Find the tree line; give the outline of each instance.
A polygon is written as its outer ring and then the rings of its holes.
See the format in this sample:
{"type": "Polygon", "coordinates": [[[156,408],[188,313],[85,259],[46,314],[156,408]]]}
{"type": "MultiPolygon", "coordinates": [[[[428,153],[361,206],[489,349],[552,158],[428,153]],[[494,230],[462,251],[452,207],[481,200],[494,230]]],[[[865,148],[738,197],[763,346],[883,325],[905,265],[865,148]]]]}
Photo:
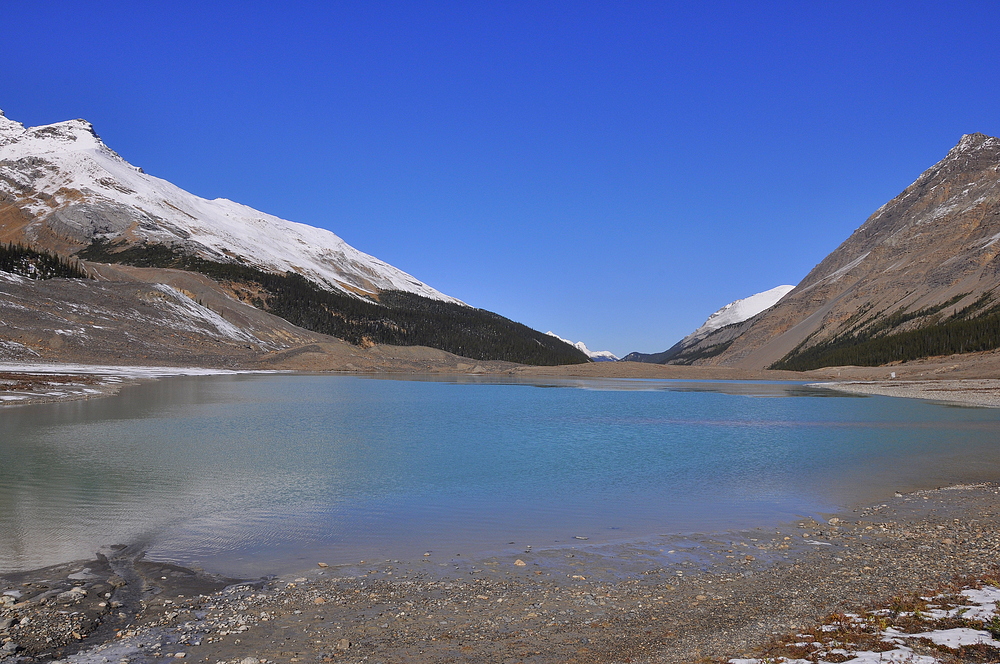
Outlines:
{"type": "Polygon", "coordinates": [[[936,314],[945,308],[954,304],[969,294],[964,293],[946,302],[910,313],[896,312],[885,318],[871,323],[867,327],[806,348],[804,342],[770,368],[803,371],[830,366],[876,366],[934,356],[985,351],[1000,348],[1000,306],[988,306],[993,298],[987,293],[946,320],[941,320],[936,314]],[[927,323],[918,329],[895,333],[879,334],[902,323],[926,316],[927,323]]]}
{"type": "Polygon", "coordinates": [[[87,274],[77,262],[43,250],[37,250],[19,243],[0,243],[0,271],[7,272],[34,279],[69,278],[88,278],[87,274]]]}

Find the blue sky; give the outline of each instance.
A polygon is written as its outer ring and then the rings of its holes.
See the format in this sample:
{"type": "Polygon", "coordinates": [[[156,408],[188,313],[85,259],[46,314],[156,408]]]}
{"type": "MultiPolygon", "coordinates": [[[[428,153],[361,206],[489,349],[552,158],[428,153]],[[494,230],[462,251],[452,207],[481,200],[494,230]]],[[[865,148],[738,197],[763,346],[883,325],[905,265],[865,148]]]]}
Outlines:
{"type": "Polygon", "coordinates": [[[83,116],[127,160],[200,196],[229,198],[279,216],[330,229],[356,247],[402,268],[442,291],[539,329],[620,354],[663,351],[726,302],[800,279],[872,213],[946,153],[967,132],[1000,135],[1000,60],[995,54],[1000,5],[984,2],[558,3],[328,2],[236,3],[56,2],[5,1],[1,107],[10,118],[34,126],[83,116]]]}

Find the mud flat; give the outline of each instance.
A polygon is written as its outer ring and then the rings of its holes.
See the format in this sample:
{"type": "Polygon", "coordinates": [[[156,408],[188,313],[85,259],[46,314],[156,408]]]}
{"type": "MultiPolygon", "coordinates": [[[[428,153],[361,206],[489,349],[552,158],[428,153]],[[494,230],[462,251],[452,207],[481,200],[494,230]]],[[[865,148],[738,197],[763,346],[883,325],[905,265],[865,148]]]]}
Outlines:
{"type": "Polygon", "coordinates": [[[805,628],[830,612],[856,610],[905,594],[932,590],[960,576],[980,576],[996,570],[1000,547],[1000,486],[981,484],[910,493],[821,520],[805,519],[782,528],[588,546],[586,541],[558,548],[528,549],[476,560],[437,552],[414,561],[378,560],[331,567],[319,560],[301,572],[283,577],[239,582],[165,564],[142,561],[139,552],[123,547],[106,550],[103,558],[1,577],[0,636],[4,661],[163,662],[169,657],[202,662],[239,662],[250,656],[261,662],[678,662],[715,661],[750,653],[776,636],[805,628]]]}

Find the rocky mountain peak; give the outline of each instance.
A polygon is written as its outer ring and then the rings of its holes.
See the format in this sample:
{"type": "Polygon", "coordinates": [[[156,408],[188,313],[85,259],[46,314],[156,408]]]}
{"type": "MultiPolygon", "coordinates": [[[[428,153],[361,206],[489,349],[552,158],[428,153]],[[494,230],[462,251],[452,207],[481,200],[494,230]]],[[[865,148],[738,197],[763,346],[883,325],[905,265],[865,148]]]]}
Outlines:
{"type": "Polygon", "coordinates": [[[22,124],[7,118],[4,114],[2,110],[0,110],[0,144],[2,144],[16,136],[24,133],[25,129],[22,124]]]}
{"type": "Polygon", "coordinates": [[[65,150],[74,150],[99,148],[108,149],[97,134],[92,123],[84,119],[76,119],[29,128],[27,132],[31,138],[46,142],[59,144],[53,148],[65,150]]]}
{"type": "Polygon", "coordinates": [[[975,150],[985,146],[983,145],[990,142],[999,143],[1000,139],[995,138],[982,133],[977,132],[963,135],[957,145],[953,148],[952,152],[965,152],[975,150]]]}

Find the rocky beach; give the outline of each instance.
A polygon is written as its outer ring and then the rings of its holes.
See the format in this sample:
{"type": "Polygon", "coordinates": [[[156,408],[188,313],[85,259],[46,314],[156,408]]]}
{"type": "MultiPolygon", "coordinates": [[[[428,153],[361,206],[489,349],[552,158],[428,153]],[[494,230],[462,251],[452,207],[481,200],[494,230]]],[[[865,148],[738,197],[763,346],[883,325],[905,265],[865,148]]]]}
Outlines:
{"type": "Polygon", "coordinates": [[[830,614],[861,611],[903,596],[932,592],[958,579],[980,578],[995,573],[1000,547],[1000,489],[994,483],[915,492],[818,520],[807,519],[778,528],[587,547],[587,543],[475,560],[435,553],[414,561],[372,560],[334,567],[320,561],[297,573],[276,578],[237,581],[142,559],[141,550],[126,547],[108,548],[97,560],[1,576],[0,637],[6,662],[163,662],[170,658],[212,663],[357,662],[708,662],[763,653],[779,636],[803,631],[830,614]]]}

